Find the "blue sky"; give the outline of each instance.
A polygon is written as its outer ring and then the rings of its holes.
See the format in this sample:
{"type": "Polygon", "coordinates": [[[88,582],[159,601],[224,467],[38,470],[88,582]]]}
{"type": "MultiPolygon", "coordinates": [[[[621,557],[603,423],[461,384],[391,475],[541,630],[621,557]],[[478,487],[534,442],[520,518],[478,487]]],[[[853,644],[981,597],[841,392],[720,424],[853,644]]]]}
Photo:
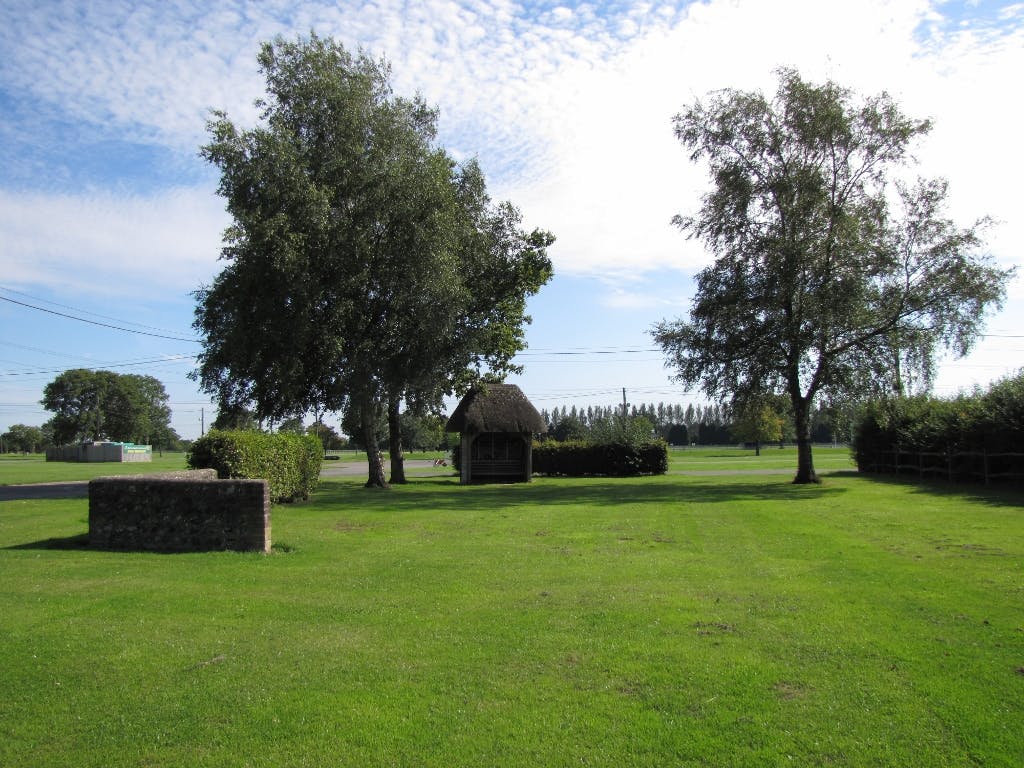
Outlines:
{"type": "MultiPolygon", "coordinates": [[[[524,374],[515,380],[539,406],[614,404],[625,386],[630,402],[691,402],[700,398],[671,382],[647,331],[658,320],[686,315],[696,272],[709,256],[669,225],[673,214],[692,211],[707,180],[672,137],[670,117],[695,98],[721,87],[774,89],[773,69],[791,65],[813,80],[830,77],[865,94],[888,89],[911,115],[933,117],[937,127],[918,149],[919,173],[950,178],[952,217],[965,224],[987,214],[999,221],[987,238],[993,255],[1004,267],[1020,262],[1024,237],[1019,204],[1024,165],[1017,138],[1023,111],[1017,93],[1024,66],[1024,3],[862,0],[717,0],[665,3],[454,2],[449,0],[349,2],[133,2],[6,0],[0,7],[0,303],[0,432],[13,423],[40,424],[50,416],[38,405],[44,385],[67,367],[95,367],[157,376],[170,394],[174,426],[183,437],[196,437],[215,409],[186,376],[194,365],[191,292],[217,274],[221,231],[229,223],[216,191],[217,175],[198,157],[210,108],[225,109],[236,123],[252,125],[262,87],[255,56],[263,40],[316,32],[391,59],[397,92],[421,92],[441,109],[441,142],[458,157],[478,156],[494,197],[516,202],[529,225],[548,228],[559,238],[551,252],[557,276],[532,302],[524,374]]],[[[971,357],[942,364],[936,392],[947,395],[1016,371],[1024,362],[1024,284],[1019,277],[971,357]]]]}

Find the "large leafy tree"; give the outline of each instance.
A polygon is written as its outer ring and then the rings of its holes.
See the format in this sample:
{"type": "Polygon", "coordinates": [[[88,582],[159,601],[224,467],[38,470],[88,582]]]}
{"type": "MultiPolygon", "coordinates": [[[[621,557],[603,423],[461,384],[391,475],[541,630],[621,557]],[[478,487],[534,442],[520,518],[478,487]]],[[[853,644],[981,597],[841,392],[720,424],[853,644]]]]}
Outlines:
{"type": "Polygon", "coordinates": [[[179,439],[169,424],[171,413],[163,384],[153,377],[99,370],[73,369],[62,373],[45,387],[42,405],[55,414],[49,423],[56,445],[88,439],[98,440],[104,438],[142,443],[170,444],[179,439]]]}
{"type": "Polygon", "coordinates": [[[260,126],[239,131],[224,113],[216,113],[209,127],[212,137],[202,154],[221,169],[220,191],[235,222],[226,232],[222,257],[228,262],[213,284],[199,291],[195,327],[206,337],[195,376],[223,407],[252,407],[257,419],[277,420],[305,412],[345,411],[346,424],[355,426],[370,457],[368,486],[386,486],[379,455],[376,425],[402,401],[428,401],[462,383],[466,369],[480,364],[479,374],[500,369],[522,345],[525,299],[548,280],[552,271],[545,250],[553,238],[543,232],[523,233],[513,206],[491,204],[475,163],[458,166],[436,142],[436,112],[418,97],[406,99],[392,93],[388,65],[314,35],[306,40],[265,43],[258,58],[268,86],[260,126]]]}
{"type": "Polygon", "coordinates": [[[943,215],[948,185],[942,180],[905,181],[912,143],[930,129],[930,122],[907,118],[887,94],[863,99],[830,81],[820,86],[803,80],[795,70],[780,70],[777,94],[771,101],[760,93],[725,89],[693,104],[674,118],[675,134],[694,159],[706,162],[713,183],[696,214],[673,220],[687,235],[702,240],[715,260],[699,274],[689,319],[661,322],[652,331],[682,383],[699,384],[708,395],[731,400],[741,412],[745,403],[772,393],[784,393],[791,402],[798,446],[797,482],[816,482],[810,442],[810,413],[818,395],[901,391],[912,374],[926,388],[940,348],[965,354],[981,330],[985,311],[1001,303],[1010,272],[998,269],[982,251],[983,220],[962,228],[943,215]]]}

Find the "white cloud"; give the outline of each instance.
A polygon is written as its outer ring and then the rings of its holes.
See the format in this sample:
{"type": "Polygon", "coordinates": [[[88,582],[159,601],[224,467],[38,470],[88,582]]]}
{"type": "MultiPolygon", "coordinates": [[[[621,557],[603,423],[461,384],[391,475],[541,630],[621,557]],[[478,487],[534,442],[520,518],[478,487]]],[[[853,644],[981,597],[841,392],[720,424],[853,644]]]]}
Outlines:
{"type": "MultiPolygon", "coordinates": [[[[1019,5],[1002,11],[1018,20],[1017,28],[945,23],[944,4],[927,0],[866,0],[856,4],[815,0],[711,0],[686,4],[627,4],[612,12],[598,5],[556,6],[532,19],[525,7],[510,1],[405,3],[393,0],[364,3],[221,2],[212,13],[188,2],[120,2],[76,7],[12,3],[0,11],[0,43],[8,54],[2,81],[66,112],[70,117],[108,126],[115,135],[166,144],[190,155],[203,140],[208,107],[223,107],[243,125],[256,119],[252,101],[263,89],[254,61],[259,42],[278,34],[306,34],[311,29],[391,58],[398,92],[419,91],[441,107],[442,138],[458,157],[479,155],[496,194],[520,204],[530,224],[550,228],[559,237],[553,253],[558,271],[601,274],[611,270],[694,269],[708,259],[701,249],[668,224],[673,214],[694,210],[707,181],[672,135],[670,117],[687,103],[719,87],[774,89],[773,68],[793,65],[811,80],[830,77],[865,94],[889,89],[912,115],[934,115],[937,127],[921,148],[922,171],[951,178],[955,217],[968,221],[987,213],[1005,222],[993,235],[993,245],[1004,261],[1015,259],[1024,241],[1012,186],[1024,171],[1020,153],[1006,151],[1006,137],[1021,122],[1019,100],[1012,98],[1015,77],[1024,67],[1019,5]]],[[[89,203],[84,193],[81,205],[113,210],[116,196],[89,203]]],[[[126,198],[126,221],[135,218],[138,199],[126,198]]],[[[201,249],[216,249],[217,238],[201,249]]]]}
{"type": "Polygon", "coordinates": [[[6,285],[21,286],[46,285],[65,294],[84,293],[96,296],[186,293],[211,280],[218,269],[220,234],[229,222],[221,201],[208,189],[172,189],[150,197],[121,196],[110,193],[76,195],[20,194],[0,190],[0,269],[6,285]]]}

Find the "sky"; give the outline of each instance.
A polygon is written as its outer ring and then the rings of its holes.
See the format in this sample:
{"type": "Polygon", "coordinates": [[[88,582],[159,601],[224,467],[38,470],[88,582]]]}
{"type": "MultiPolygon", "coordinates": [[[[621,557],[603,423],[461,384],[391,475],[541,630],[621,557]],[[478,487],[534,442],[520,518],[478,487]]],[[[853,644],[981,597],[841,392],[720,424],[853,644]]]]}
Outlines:
{"type": "MultiPolygon", "coordinates": [[[[196,438],[215,416],[215,407],[188,377],[200,347],[192,328],[195,291],[218,274],[221,233],[229,223],[215,170],[199,157],[211,109],[224,110],[237,125],[255,126],[264,84],[255,59],[262,41],[319,34],[391,61],[396,93],[420,93],[440,110],[440,142],[457,158],[478,158],[494,200],[510,200],[521,209],[526,226],[547,228],[558,237],[550,252],[556,275],[529,304],[528,348],[517,359],[525,371],[513,379],[538,408],[616,404],[652,402],[702,402],[673,380],[649,334],[655,322],[687,316],[695,286],[694,275],[711,261],[708,252],[671,225],[673,215],[694,212],[709,179],[672,135],[672,116],[721,87],[774,92],[776,68],[790,66],[815,83],[829,78],[866,96],[888,91],[910,116],[934,119],[935,129],[916,147],[917,173],[950,180],[950,216],[963,226],[990,215],[987,249],[1003,268],[1021,263],[1024,238],[1019,185],[1024,176],[1019,80],[1024,68],[1024,3],[955,0],[707,0],[703,2],[545,2],[498,0],[189,1],[7,0],[0,5],[0,291],[0,433],[13,424],[40,425],[51,416],[39,404],[44,386],[66,368],[85,367],[151,375],[165,383],[174,427],[183,438],[196,438]]],[[[934,392],[948,396],[1017,372],[1024,364],[1024,277],[1018,274],[971,355],[942,361],[934,392]]]]}

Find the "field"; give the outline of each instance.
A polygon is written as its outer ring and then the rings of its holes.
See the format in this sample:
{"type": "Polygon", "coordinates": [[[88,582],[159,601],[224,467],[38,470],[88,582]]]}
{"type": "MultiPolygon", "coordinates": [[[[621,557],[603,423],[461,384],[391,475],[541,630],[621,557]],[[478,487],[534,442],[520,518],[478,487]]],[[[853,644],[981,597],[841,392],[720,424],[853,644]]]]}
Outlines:
{"type": "MultiPolygon", "coordinates": [[[[820,486],[797,487],[771,469],[793,469],[793,452],[765,449],[760,457],[732,450],[674,453],[671,475],[634,479],[536,479],[532,484],[461,487],[448,475],[430,473],[390,492],[366,491],[359,477],[327,478],[310,502],[273,510],[274,553],[161,555],[91,551],[81,546],[88,519],[85,499],[0,502],[0,765],[151,766],[714,766],[789,765],[1018,766],[1024,756],[1024,493],[863,479],[849,470],[845,451],[816,450],[817,467],[832,472],[820,486]]],[[[0,483],[22,482],[0,461],[0,483]]]]}

